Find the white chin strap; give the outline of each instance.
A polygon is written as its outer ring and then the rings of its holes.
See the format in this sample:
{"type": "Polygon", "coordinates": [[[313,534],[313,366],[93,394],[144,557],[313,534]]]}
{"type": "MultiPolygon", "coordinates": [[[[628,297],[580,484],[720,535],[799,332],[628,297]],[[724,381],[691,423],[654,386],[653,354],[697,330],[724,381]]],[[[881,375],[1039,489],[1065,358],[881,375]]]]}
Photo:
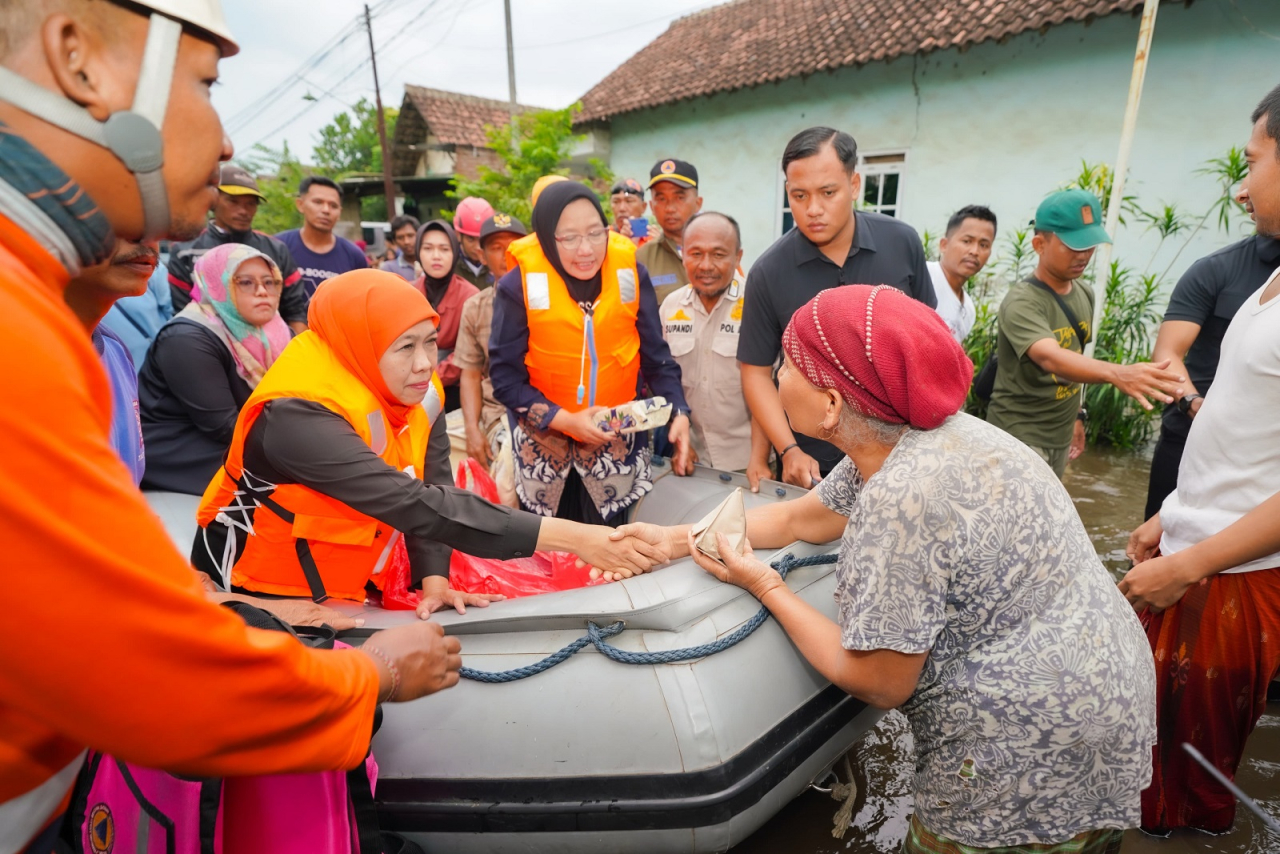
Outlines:
{"type": "Polygon", "coordinates": [[[167,108],[182,28],[181,23],[155,12],[151,18],[132,109],[114,113],[104,122],[97,121],[84,107],[33,82],[0,65],[0,99],[34,116],[110,150],[135,176],[143,204],[145,239],[156,239],[167,236],[170,225],[168,197],[162,174],[164,160],[161,130],[167,108]]]}

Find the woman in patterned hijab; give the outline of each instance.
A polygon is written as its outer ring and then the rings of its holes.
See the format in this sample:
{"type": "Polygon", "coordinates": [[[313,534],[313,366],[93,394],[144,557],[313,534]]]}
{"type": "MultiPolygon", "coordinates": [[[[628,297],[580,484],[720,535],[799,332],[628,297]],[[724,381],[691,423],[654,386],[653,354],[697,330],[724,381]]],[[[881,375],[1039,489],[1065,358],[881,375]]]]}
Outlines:
{"type": "Polygon", "coordinates": [[[283,280],[278,266],[269,256],[247,245],[231,243],[218,246],[202,255],[195,265],[191,301],[179,315],[202,325],[214,332],[231,353],[241,377],[253,388],[291,339],[290,329],[278,312],[283,280]]]}
{"type": "Polygon", "coordinates": [[[156,334],[139,375],[139,399],[146,460],[142,488],[200,495],[220,465],[231,439],[239,410],[268,369],[292,339],[289,328],[277,311],[282,291],[281,272],[270,257],[248,246],[231,243],[210,249],[195,263],[191,302],[156,334]]]}
{"type": "Polygon", "coordinates": [[[749,543],[740,555],[721,534],[717,544],[723,564],[696,551],[688,529],[630,525],[619,532],[639,535],[676,558],[688,554],[714,577],[750,591],[771,611],[812,667],[838,687],[880,709],[900,708],[912,724],[915,754],[915,810],[902,851],[909,854],[1017,852],[1116,854],[1125,828],[1139,825],[1141,791],[1150,783],[1155,726],[1154,668],[1141,626],[1099,559],[1066,491],[1043,459],[1010,435],[960,411],[972,377],[972,365],[936,313],[891,287],[852,285],[825,291],[796,313],[782,338],[785,360],[778,377],[781,401],[793,429],[836,444],[847,456],[808,496],[751,510],[743,520],[749,543]],[[835,574],[836,620],[796,596],[775,570],[755,558],[750,547],[783,548],[797,540],[841,543],[835,574]]]}

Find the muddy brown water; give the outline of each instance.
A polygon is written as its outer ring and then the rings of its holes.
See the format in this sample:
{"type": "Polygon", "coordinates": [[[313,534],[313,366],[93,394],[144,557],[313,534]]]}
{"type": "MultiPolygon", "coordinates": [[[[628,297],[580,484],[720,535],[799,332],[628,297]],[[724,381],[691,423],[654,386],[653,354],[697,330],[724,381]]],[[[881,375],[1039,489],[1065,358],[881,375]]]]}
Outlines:
{"type": "MultiPolygon", "coordinates": [[[[854,750],[854,773],[859,787],[852,826],[841,841],[831,836],[832,818],[839,805],[827,795],[808,790],[734,850],[735,854],[888,854],[899,851],[911,813],[912,737],[905,717],[894,711],[854,750]]],[[[1145,502],[1149,455],[1092,451],[1071,465],[1065,482],[1104,562],[1117,577],[1128,567],[1123,551],[1130,532],[1140,521],[1145,502]]],[[[1233,831],[1214,837],[1192,831],[1179,833],[1166,840],[1154,839],[1129,830],[1121,854],[1275,854],[1280,851],[1280,837],[1270,832],[1252,813],[1240,806],[1233,831]]],[[[1252,736],[1235,782],[1270,815],[1280,819],[1280,703],[1271,703],[1252,736]]]]}

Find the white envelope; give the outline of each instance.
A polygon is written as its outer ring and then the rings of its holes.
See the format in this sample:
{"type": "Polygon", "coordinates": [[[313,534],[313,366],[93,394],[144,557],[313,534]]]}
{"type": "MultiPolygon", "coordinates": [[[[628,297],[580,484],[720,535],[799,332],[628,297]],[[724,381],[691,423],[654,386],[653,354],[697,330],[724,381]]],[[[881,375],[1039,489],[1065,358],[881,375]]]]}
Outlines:
{"type": "Polygon", "coordinates": [[[695,538],[695,546],[706,555],[723,563],[717,543],[716,534],[724,534],[731,548],[740,555],[745,552],[747,541],[745,508],[742,489],[738,488],[693,527],[692,532],[695,538]]]}

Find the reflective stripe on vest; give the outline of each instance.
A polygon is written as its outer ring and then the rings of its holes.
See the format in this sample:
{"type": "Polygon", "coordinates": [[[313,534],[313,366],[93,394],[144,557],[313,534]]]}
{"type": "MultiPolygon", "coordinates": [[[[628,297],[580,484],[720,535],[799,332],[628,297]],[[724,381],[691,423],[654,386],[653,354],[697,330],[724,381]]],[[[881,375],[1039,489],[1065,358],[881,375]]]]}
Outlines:
{"type": "Polygon", "coordinates": [[[317,402],[344,418],[365,443],[392,468],[413,474],[424,462],[433,420],[441,413],[444,393],[438,377],[432,376],[432,386],[422,404],[409,410],[406,426],[394,431],[372,392],[340,364],[330,348],[313,332],[305,332],[293,340],[269,370],[242,409],[225,463],[204,493],[197,518],[202,527],[217,519],[247,532],[245,549],[230,572],[230,583],[256,592],[317,598],[316,584],[308,581],[307,556],[315,563],[324,595],[363,601],[365,585],[384,566],[400,532],[315,490],[295,484],[266,485],[243,469],[243,448],[250,429],[266,403],[274,399],[293,398],[317,402]],[[237,504],[260,505],[268,494],[271,502],[254,511],[252,524],[237,504]],[[283,513],[272,512],[271,503],[281,508],[283,513]]]}
{"type": "Polygon", "coordinates": [[[76,758],[38,786],[22,795],[0,804],[0,854],[10,854],[21,851],[40,832],[71,789],[86,756],[86,751],[82,751],[76,758]]]}
{"type": "MultiPolygon", "coordinates": [[[[570,412],[579,412],[590,405],[586,397],[578,401],[578,386],[586,383],[584,367],[587,327],[585,311],[571,298],[567,287],[544,255],[535,234],[513,241],[507,252],[521,271],[530,338],[525,358],[531,385],[554,403],[570,412]]],[[[640,365],[640,340],[637,324],[639,305],[639,278],[634,246],[629,239],[611,232],[602,271],[602,288],[591,318],[598,362],[595,405],[615,406],[635,399],[640,365]]]]}

